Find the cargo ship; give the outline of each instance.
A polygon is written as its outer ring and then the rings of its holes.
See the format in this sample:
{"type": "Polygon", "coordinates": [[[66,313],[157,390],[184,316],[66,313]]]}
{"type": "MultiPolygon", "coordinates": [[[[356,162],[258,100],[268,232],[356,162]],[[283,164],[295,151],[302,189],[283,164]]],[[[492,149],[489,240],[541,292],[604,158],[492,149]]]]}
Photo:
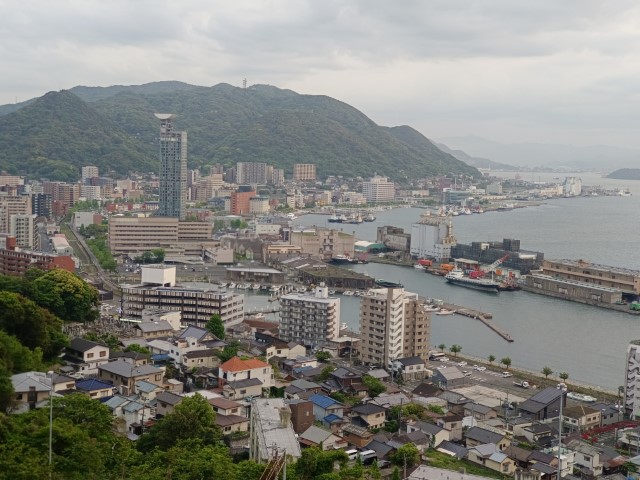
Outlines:
{"type": "Polygon", "coordinates": [[[445,276],[446,281],[451,284],[492,293],[499,293],[499,283],[487,278],[472,278],[465,276],[463,271],[459,268],[455,268],[447,274],[445,276]]]}

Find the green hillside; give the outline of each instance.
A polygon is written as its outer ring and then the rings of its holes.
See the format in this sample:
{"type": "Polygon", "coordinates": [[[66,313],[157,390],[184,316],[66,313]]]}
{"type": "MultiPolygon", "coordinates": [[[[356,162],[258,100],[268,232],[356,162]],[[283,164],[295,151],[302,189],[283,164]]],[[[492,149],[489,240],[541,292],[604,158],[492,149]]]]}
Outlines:
{"type": "MultiPolygon", "coordinates": [[[[269,86],[259,85],[243,89],[224,84],[208,87],[199,87],[176,82],[160,82],[141,86],[91,87],[74,87],[73,93],[48,94],[17,111],[0,117],[0,146],[8,145],[12,136],[21,135],[35,164],[28,173],[42,175],[55,163],[67,163],[64,172],[88,163],[111,167],[122,175],[134,168],[141,170],[157,170],[157,150],[158,125],[153,112],[177,113],[176,128],[189,132],[189,167],[202,167],[216,163],[231,166],[237,162],[266,162],[290,172],[294,163],[316,163],[319,175],[369,176],[376,173],[398,180],[446,173],[479,175],[476,169],[441,151],[420,133],[409,127],[381,128],[355,108],[326,96],[300,95],[292,91],[269,86]],[[102,129],[89,128],[71,145],[68,140],[63,142],[67,149],[45,149],[49,141],[55,143],[66,126],[58,122],[48,130],[49,135],[39,132],[41,150],[34,152],[32,134],[33,124],[44,126],[35,110],[47,96],[60,96],[66,100],[54,106],[56,111],[65,110],[64,119],[76,125],[105,125],[102,129]],[[101,148],[108,160],[95,154],[101,148]],[[118,143],[106,141],[116,135],[118,143]],[[16,127],[8,131],[9,125],[18,123],[16,127]]],[[[19,154],[24,148],[5,153],[13,171],[25,163],[19,154]]],[[[49,115],[49,119],[56,120],[58,116],[49,115]]]]}
{"type": "Polygon", "coordinates": [[[64,180],[78,180],[81,165],[97,165],[102,172],[113,171],[124,174],[131,170],[155,170],[157,161],[153,150],[122,130],[109,119],[68,91],[50,92],[15,112],[0,117],[0,162],[2,169],[14,174],[24,175],[34,178],[46,178],[64,180]]]}

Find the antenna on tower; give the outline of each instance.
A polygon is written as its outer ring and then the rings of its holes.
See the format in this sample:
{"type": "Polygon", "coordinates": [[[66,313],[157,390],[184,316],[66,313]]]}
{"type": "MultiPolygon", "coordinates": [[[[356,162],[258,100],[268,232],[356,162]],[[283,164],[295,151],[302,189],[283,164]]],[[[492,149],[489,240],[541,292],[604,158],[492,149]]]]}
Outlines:
{"type": "Polygon", "coordinates": [[[245,77],[243,80],[243,89],[246,89],[247,87],[247,80],[245,77]]]}

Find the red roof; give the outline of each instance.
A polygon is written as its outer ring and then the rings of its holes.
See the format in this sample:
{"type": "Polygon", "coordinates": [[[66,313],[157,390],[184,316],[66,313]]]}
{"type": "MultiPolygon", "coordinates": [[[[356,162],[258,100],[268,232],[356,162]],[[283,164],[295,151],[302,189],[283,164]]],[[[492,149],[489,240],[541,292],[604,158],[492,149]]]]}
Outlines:
{"type": "Polygon", "coordinates": [[[269,364],[260,360],[254,358],[243,360],[236,356],[221,365],[221,369],[228,372],[234,372],[251,370],[252,369],[269,367],[269,364]]]}

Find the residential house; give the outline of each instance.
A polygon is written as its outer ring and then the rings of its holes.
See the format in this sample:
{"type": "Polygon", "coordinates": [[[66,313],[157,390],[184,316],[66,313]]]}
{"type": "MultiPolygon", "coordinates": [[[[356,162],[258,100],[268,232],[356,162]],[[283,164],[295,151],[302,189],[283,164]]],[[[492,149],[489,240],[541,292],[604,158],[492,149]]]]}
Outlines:
{"type": "Polygon", "coordinates": [[[365,428],[374,429],[383,427],[386,421],[386,409],[378,405],[371,403],[357,405],[351,409],[351,419],[354,424],[365,428]]]}
{"type": "Polygon", "coordinates": [[[421,431],[428,437],[430,446],[434,448],[438,447],[441,443],[449,440],[450,431],[443,428],[444,427],[439,426],[434,423],[418,420],[411,425],[407,425],[407,432],[410,433],[416,431],[421,431]]]}
{"type": "Polygon", "coordinates": [[[354,445],[359,448],[362,448],[368,445],[371,441],[374,435],[371,431],[366,428],[360,427],[356,425],[352,424],[347,424],[342,428],[343,437],[348,443],[354,445]]]}
{"type": "Polygon", "coordinates": [[[489,444],[495,444],[499,450],[503,450],[511,444],[510,438],[502,433],[499,433],[479,427],[472,427],[464,435],[466,447],[469,449],[478,445],[489,444]]]}
{"type": "Polygon", "coordinates": [[[365,397],[367,388],[362,385],[362,375],[358,373],[343,367],[339,367],[330,374],[330,381],[334,381],[338,386],[338,390],[340,390],[358,393],[363,393],[365,397]]]}
{"type": "Polygon", "coordinates": [[[299,356],[294,359],[289,359],[281,361],[279,364],[282,372],[288,375],[290,374],[294,377],[293,372],[298,369],[305,368],[318,368],[322,369],[324,366],[319,367],[317,359],[315,357],[303,356],[299,356]]]}
{"type": "Polygon", "coordinates": [[[607,426],[619,422],[624,418],[623,413],[623,408],[613,405],[602,403],[594,403],[589,405],[590,407],[597,410],[601,412],[601,426],[607,426]]]}
{"type": "Polygon", "coordinates": [[[497,413],[494,409],[484,405],[474,402],[470,402],[466,404],[465,403],[463,413],[466,418],[470,416],[479,421],[485,421],[493,418],[497,418],[497,413]]]}
{"type": "Polygon", "coordinates": [[[208,402],[212,407],[215,412],[220,415],[225,415],[227,416],[232,415],[245,416],[246,412],[246,407],[241,403],[223,398],[218,397],[214,398],[210,398],[208,402]]]}
{"type": "Polygon", "coordinates": [[[585,441],[578,439],[567,441],[566,447],[575,453],[575,461],[574,470],[577,468],[582,475],[590,476],[590,477],[619,472],[621,467],[627,462],[628,458],[620,454],[612,448],[601,444],[591,444],[585,441]]]}
{"type": "Polygon", "coordinates": [[[65,349],[65,353],[63,358],[67,363],[75,368],[77,372],[83,375],[94,375],[98,373],[98,367],[109,361],[109,349],[107,346],[77,337],[71,340],[69,344],[65,349]]]}
{"type": "Polygon", "coordinates": [[[175,332],[171,324],[165,320],[161,320],[159,321],[144,321],[134,325],[133,329],[135,337],[141,338],[146,340],[147,339],[159,338],[172,336],[175,332]]]}
{"type": "Polygon", "coordinates": [[[375,438],[364,447],[367,450],[373,450],[376,454],[377,460],[389,460],[391,455],[397,450],[388,444],[387,441],[378,440],[375,438]]]}
{"type": "Polygon", "coordinates": [[[422,381],[426,376],[426,365],[424,359],[418,356],[409,357],[398,359],[393,363],[393,369],[400,374],[403,381],[407,382],[422,381]]]}
{"type": "Polygon", "coordinates": [[[299,394],[303,392],[311,392],[311,394],[319,393],[322,391],[322,387],[318,384],[304,379],[298,379],[291,382],[284,390],[285,398],[290,399],[300,398],[299,394]]]}
{"type": "Polygon", "coordinates": [[[437,425],[449,431],[449,441],[457,441],[462,440],[462,423],[463,419],[461,416],[454,414],[448,414],[438,418],[435,421],[437,425]]]}
{"type": "Polygon", "coordinates": [[[440,387],[431,383],[423,382],[417,386],[410,392],[414,395],[424,397],[436,397],[444,391],[440,387]]]}
{"type": "Polygon", "coordinates": [[[519,413],[524,417],[528,417],[537,420],[545,420],[549,418],[557,417],[559,413],[560,403],[560,398],[564,396],[563,405],[566,405],[566,393],[561,390],[554,387],[550,387],[542,390],[523,402],[519,406],[519,413]]]}
{"type": "Polygon", "coordinates": [[[466,378],[462,372],[456,366],[450,366],[450,367],[434,370],[431,379],[433,383],[443,389],[451,389],[465,385],[466,378]]]}
{"type": "Polygon", "coordinates": [[[262,396],[264,384],[257,378],[249,378],[241,380],[228,382],[223,385],[223,395],[226,399],[233,400],[240,400],[250,398],[258,397],[262,396]]]}
{"type": "Polygon", "coordinates": [[[557,430],[554,425],[537,421],[530,421],[516,424],[513,427],[513,434],[515,438],[522,439],[529,443],[542,446],[549,444],[549,439],[557,437],[557,430]]]}
{"type": "Polygon", "coordinates": [[[135,394],[139,396],[142,400],[146,402],[150,402],[154,400],[159,392],[165,391],[163,387],[150,382],[143,380],[135,382],[134,389],[135,394]]]}
{"type": "Polygon", "coordinates": [[[411,443],[415,445],[422,454],[425,451],[430,447],[431,441],[431,437],[421,431],[416,431],[400,435],[396,435],[387,443],[391,446],[395,448],[399,448],[407,443],[411,443]]]}
{"type": "Polygon", "coordinates": [[[102,381],[95,378],[86,378],[88,379],[78,380],[75,383],[75,388],[78,392],[88,396],[91,398],[98,399],[112,396],[114,392],[114,387],[111,383],[102,381]]]}
{"type": "Polygon", "coordinates": [[[487,477],[477,475],[469,474],[464,471],[456,471],[445,469],[437,468],[425,465],[419,465],[407,478],[407,480],[486,480],[487,477]]]}
{"type": "Polygon", "coordinates": [[[436,447],[436,450],[452,457],[455,457],[459,460],[466,458],[468,454],[468,450],[464,447],[456,443],[449,441],[444,441],[436,447]]]}
{"type": "Polygon", "coordinates": [[[30,409],[41,407],[48,403],[49,398],[52,393],[51,380],[44,372],[26,372],[17,374],[11,376],[14,393],[14,401],[11,410],[14,413],[20,413],[30,409]]]}
{"type": "Polygon", "coordinates": [[[438,398],[446,400],[447,404],[447,411],[460,415],[464,415],[464,407],[470,400],[470,399],[461,394],[454,392],[448,391],[444,391],[438,395],[438,398]]]}
{"type": "Polygon", "coordinates": [[[184,397],[180,395],[166,391],[156,394],[156,417],[161,418],[168,414],[173,413],[175,406],[179,404],[183,399],[184,397]]]}
{"type": "Polygon", "coordinates": [[[227,435],[238,432],[247,432],[249,428],[249,419],[243,416],[232,414],[233,415],[216,414],[216,424],[222,431],[223,435],[227,435]]]}
{"type": "Polygon", "coordinates": [[[313,409],[314,405],[312,401],[299,399],[293,399],[289,400],[285,400],[285,402],[291,410],[291,420],[293,428],[296,434],[299,434],[307,430],[310,426],[314,424],[315,418],[313,409]]]}
{"type": "Polygon", "coordinates": [[[324,423],[324,419],[330,415],[335,415],[339,417],[344,417],[344,405],[340,402],[328,396],[320,394],[314,394],[308,398],[313,404],[313,412],[316,420],[324,423]]]}
{"type": "Polygon", "coordinates": [[[398,406],[407,405],[413,402],[411,400],[406,394],[402,393],[403,392],[390,394],[385,392],[370,400],[368,403],[372,403],[378,405],[382,407],[386,410],[394,406],[398,406]]]}
{"type": "Polygon", "coordinates": [[[116,420],[115,422],[116,428],[120,433],[128,433],[136,436],[142,434],[142,426],[146,420],[153,418],[153,414],[152,407],[139,399],[137,396],[115,395],[104,401],[104,405],[108,407],[111,411],[116,420]]]}
{"type": "Polygon", "coordinates": [[[146,365],[136,366],[123,359],[114,361],[98,366],[98,378],[106,382],[112,382],[114,386],[124,395],[134,392],[135,383],[143,380],[161,386],[163,383],[164,374],[163,370],[150,365],[146,365]]]}
{"type": "Polygon", "coordinates": [[[509,457],[499,449],[497,445],[493,443],[488,443],[486,444],[480,444],[468,449],[467,459],[472,462],[486,467],[507,476],[510,476],[514,474],[516,469],[515,461],[509,457]]]}
{"type": "Polygon", "coordinates": [[[340,437],[325,429],[312,425],[305,431],[298,436],[298,439],[302,447],[319,447],[325,451],[339,449],[347,447],[348,443],[340,437]]]}
{"type": "Polygon", "coordinates": [[[576,406],[565,407],[563,410],[563,426],[567,426],[569,431],[583,431],[595,427],[599,427],[601,424],[601,412],[593,408],[581,405],[574,405],[576,406]]]}
{"type": "Polygon", "coordinates": [[[366,375],[374,378],[382,382],[388,382],[392,378],[390,374],[385,370],[380,368],[376,368],[378,369],[373,369],[369,371],[366,375]]]}
{"type": "Polygon", "coordinates": [[[120,359],[125,360],[134,365],[139,366],[146,365],[150,363],[151,355],[144,353],[132,351],[124,352],[123,350],[118,352],[110,352],[109,361],[119,360],[120,359]]]}
{"type": "Polygon", "coordinates": [[[244,380],[259,380],[263,388],[269,388],[274,386],[274,376],[272,367],[267,363],[254,358],[243,360],[236,356],[221,365],[218,371],[218,377],[219,385],[223,386],[228,383],[238,382],[244,380]]]}
{"type": "Polygon", "coordinates": [[[182,362],[183,367],[189,370],[193,368],[207,368],[209,369],[218,368],[220,364],[220,360],[218,356],[220,352],[221,348],[204,348],[206,349],[194,350],[185,353],[182,357],[182,362]]]}

